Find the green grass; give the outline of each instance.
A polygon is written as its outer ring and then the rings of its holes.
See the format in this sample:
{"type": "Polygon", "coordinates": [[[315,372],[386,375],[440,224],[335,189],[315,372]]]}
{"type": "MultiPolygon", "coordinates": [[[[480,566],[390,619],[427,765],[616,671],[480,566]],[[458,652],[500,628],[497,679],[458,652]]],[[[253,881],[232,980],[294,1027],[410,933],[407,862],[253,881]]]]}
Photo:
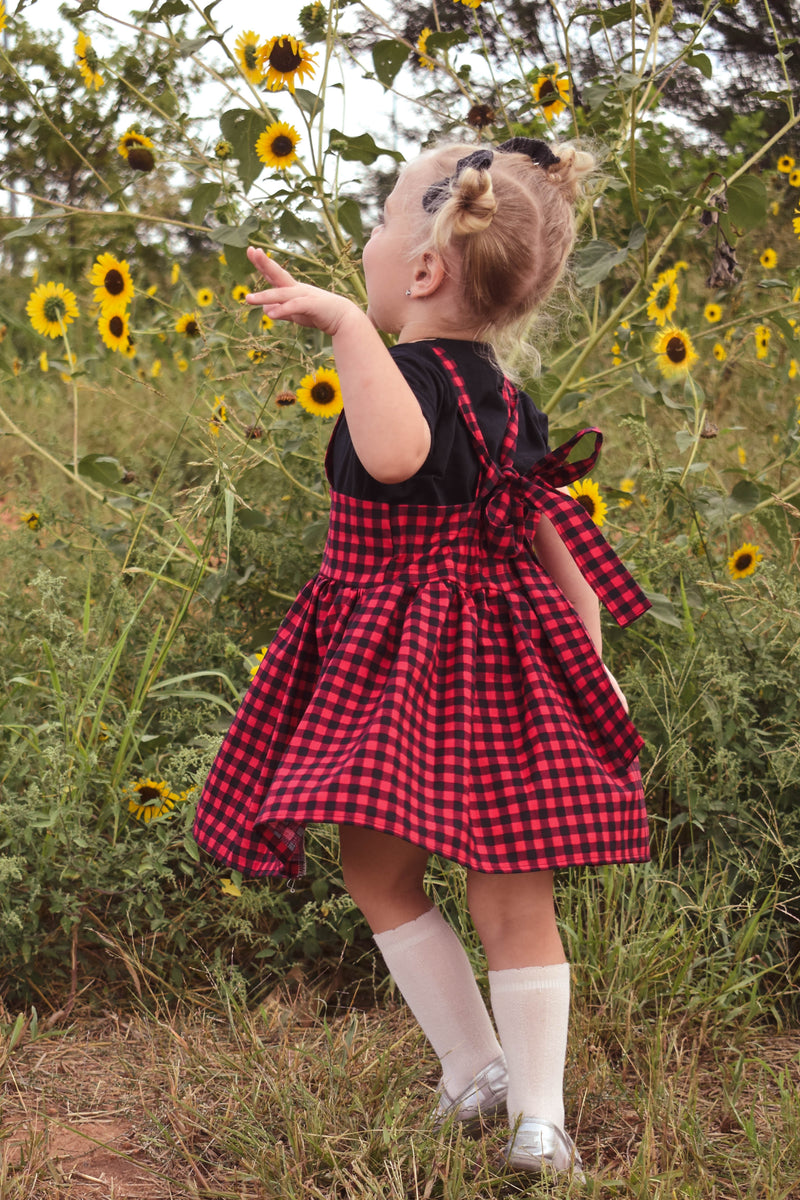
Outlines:
{"type": "MultiPolygon", "coordinates": [[[[166,1199],[190,1195],[215,1200],[343,1200],[351,1198],[470,1200],[550,1194],[641,1200],[795,1200],[800,1194],[800,1029],[792,1027],[789,972],[767,971],[758,949],[776,915],[767,901],[737,900],[725,869],[710,866],[704,874],[667,877],[658,863],[646,868],[574,873],[560,887],[562,924],[573,964],[573,1015],[566,1080],[567,1118],[591,1178],[582,1190],[562,1178],[556,1185],[504,1170],[501,1154],[508,1133],[502,1121],[470,1139],[457,1128],[435,1129],[432,1118],[439,1065],[404,1006],[362,962],[361,974],[305,976],[300,965],[258,999],[244,994],[238,980],[175,998],[137,960],[135,941],[120,947],[139,995],[132,1004],[109,992],[95,996],[67,1029],[29,1012],[27,1025],[6,1012],[0,1071],[0,1194],[4,1200],[88,1200],[105,1195],[166,1199]],[[102,1173],[106,1192],[91,1190],[102,1173]]],[[[433,877],[432,888],[444,897],[445,878],[433,877]]]]}

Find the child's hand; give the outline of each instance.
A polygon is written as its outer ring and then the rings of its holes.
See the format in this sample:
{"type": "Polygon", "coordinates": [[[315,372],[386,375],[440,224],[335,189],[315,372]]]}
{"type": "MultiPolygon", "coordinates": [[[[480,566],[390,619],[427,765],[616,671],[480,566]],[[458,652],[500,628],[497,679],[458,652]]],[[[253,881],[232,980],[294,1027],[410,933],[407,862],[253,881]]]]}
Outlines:
{"type": "Polygon", "coordinates": [[[627,714],[629,711],[629,706],[626,698],[620,687],[618,682],[607,666],[603,664],[606,673],[616,694],[623,706],[627,714]]]}
{"type": "Polygon", "coordinates": [[[247,294],[246,303],[263,306],[264,313],[272,319],[292,321],[299,325],[316,328],[332,336],[337,332],[343,320],[350,311],[361,312],[353,302],[346,298],[319,288],[296,282],[290,274],[270,258],[260,249],[249,247],[247,253],[249,261],[267,280],[271,286],[268,290],[247,294]]]}

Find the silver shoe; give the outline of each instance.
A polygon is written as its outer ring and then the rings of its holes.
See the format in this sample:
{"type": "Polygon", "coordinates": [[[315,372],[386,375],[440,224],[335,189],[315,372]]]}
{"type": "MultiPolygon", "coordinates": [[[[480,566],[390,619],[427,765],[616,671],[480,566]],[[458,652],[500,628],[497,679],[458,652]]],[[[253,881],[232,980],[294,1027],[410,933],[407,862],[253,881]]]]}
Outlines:
{"type": "Polygon", "coordinates": [[[585,1183],[586,1179],[582,1169],[582,1160],[571,1138],[565,1132],[549,1121],[533,1117],[523,1117],[504,1150],[504,1157],[508,1165],[519,1170],[537,1173],[548,1172],[569,1172],[577,1183],[585,1183]]]}
{"type": "Polygon", "coordinates": [[[471,1125],[495,1115],[505,1105],[508,1081],[505,1057],[501,1055],[476,1074],[473,1080],[455,1097],[451,1097],[444,1087],[442,1080],[437,1087],[438,1101],[436,1113],[436,1124],[439,1128],[449,1117],[463,1125],[471,1125]]]}

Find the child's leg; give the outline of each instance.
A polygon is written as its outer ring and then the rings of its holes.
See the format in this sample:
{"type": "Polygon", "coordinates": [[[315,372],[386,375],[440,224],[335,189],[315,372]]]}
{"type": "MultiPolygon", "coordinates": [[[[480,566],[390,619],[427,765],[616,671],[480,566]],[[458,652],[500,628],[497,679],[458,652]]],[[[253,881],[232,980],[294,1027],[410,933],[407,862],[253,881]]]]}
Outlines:
{"type": "Polygon", "coordinates": [[[564,1129],[563,1081],[569,1012],[569,971],[555,920],[552,872],[509,875],[490,875],[468,872],[468,897],[472,919],[487,952],[492,1008],[508,1066],[508,1112],[512,1127],[520,1117],[536,1117],[564,1129]]]}
{"type": "Polygon", "coordinates": [[[455,932],[433,905],[422,887],[429,853],[402,840],[367,829],[341,825],[340,838],[344,884],[369,923],[378,946],[401,993],[441,1061],[445,1091],[454,1098],[472,1083],[475,1075],[502,1053],[463,947],[455,932]]]}

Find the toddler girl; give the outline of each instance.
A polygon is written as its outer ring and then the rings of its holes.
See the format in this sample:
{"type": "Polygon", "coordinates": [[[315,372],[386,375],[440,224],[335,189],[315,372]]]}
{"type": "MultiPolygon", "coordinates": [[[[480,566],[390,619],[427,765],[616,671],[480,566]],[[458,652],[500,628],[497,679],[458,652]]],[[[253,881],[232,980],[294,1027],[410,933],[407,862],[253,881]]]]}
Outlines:
{"type": "Polygon", "coordinates": [[[367,920],[391,974],[442,1063],[437,1119],[472,1123],[506,1109],[510,1131],[505,1157],[513,1168],[581,1173],[581,1160],[565,1128],[563,1094],[570,976],[554,914],[554,868],[647,860],[648,830],[637,757],[641,744],[618,686],[602,663],[598,597],[621,625],[642,615],[649,603],[566,486],[592,468],[601,442],[577,464],[568,455],[583,435],[548,453],[546,419],[498,368],[491,342],[521,326],[557,283],[574,239],[573,201],[593,159],[576,149],[517,137],[493,149],[448,144],[406,166],[362,255],[370,307],[365,315],[350,299],[300,283],[257,248],[247,254],[271,287],[247,297],[270,317],[318,329],[330,335],[345,406],[328,447],[326,468],[331,487],[330,529],[319,574],[302,589],[261,664],[212,768],[199,805],[194,835],[214,857],[247,875],[303,874],[303,827],[312,821],[338,824],[345,885],[367,920]],[[488,959],[492,1023],[458,937],[423,890],[426,863],[434,851],[466,867],[469,910],[488,959]],[[388,351],[377,330],[397,337],[388,351]]]}

